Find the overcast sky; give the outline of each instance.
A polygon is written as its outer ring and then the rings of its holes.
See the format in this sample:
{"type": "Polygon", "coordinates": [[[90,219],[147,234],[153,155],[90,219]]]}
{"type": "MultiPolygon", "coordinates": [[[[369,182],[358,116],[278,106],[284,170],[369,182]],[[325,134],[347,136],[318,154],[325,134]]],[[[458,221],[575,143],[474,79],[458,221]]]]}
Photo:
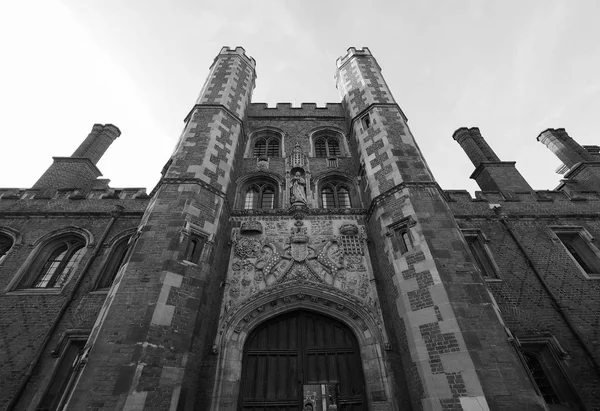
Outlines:
{"type": "Polygon", "coordinates": [[[458,127],[478,127],[502,161],[517,161],[517,167],[535,189],[553,189],[561,177],[553,172],[560,163],[536,138],[543,129],[562,127],[581,144],[598,144],[600,99],[600,1],[370,1],[224,1],[81,0],[5,1],[0,7],[0,112],[1,136],[0,187],[30,187],[52,162],[51,156],[70,156],[96,123],[114,123],[123,132],[98,165],[113,187],[154,187],[182,129],[183,121],[198,95],[213,59],[222,46],[242,45],[257,62],[258,79],[252,102],[315,102],[321,104],[341,101],[334,82],[335,60],[351,46],[368,46],[379,62],[388,85],[409,120],[409,124],[438,182],[446,189],[477,189],[469,176],[475,168],[451,136],[458,127]]]}

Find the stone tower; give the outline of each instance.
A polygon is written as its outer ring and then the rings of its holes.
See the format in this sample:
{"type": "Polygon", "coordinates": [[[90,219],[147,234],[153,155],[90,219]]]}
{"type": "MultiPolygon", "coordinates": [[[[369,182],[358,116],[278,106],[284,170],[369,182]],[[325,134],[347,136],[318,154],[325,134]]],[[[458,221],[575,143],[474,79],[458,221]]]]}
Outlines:
{"type": "Polygon", "coordinates": [[[473,198],[465,190],[444,191],[436,182],[408,125],[408,120],[389,89],[369,48],[350,48],[336,63],[335,79],[342,101],[325,105],[280,103],[273,107],[251,101],[256,77],[255,62],[241,47],[222,49],[217,55],[173,153],[150,195],[137,188],[110,188],[95,164],[121,132],[114,125],[97,125],[71,157],[59,157],[30,190],[0,188],[0,410],[180,411],[371,410],[381,411],[510,410],[597,410],[600,402],[600,288],[600,251],[594,239],[600,235],[599,147],[581,146],[562,129],[547,129],[537,137],[563,161],[564,179],[556,190],[533,190],[511,161],[501,161],[476,127],[457,129],[452,135],[476,167],[472,176],[483,190],[473,198]]]}

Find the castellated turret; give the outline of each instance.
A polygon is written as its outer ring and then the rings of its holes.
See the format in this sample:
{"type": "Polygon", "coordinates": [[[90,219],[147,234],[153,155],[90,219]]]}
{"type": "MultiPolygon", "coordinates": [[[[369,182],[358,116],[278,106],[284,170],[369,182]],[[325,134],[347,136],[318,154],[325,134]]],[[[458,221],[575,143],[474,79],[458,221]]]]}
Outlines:
{"type": "Polygon", "coordinates": [[[537,138],[562,160],[560,185],[554,190],[532,188],[512,162],[498,157],[476,127],[461,127],[438,144],[460,144],[474,166],[473,177],[482,191],[443,190],[433,176],[401,108],[384,79],[382,68],[369,49],[352,47],[336,61],[335,81],[341,100],[326,105],[252,102],[258,66],[240,46],[220,49],[199,94],[184,117],[184,129],[156,187],[148,194],[141,188],[111,188],[95,165],[120,133],[116,126],[98,124],[71,157],[54,157],[54,162],[31,189],[0,189],[0,410],[248,410],[437,410],[594,410],[600,402],[600,288],[600,251],[596,240],[600,235],[599,147],[579,144],[562,129],[546,129],[537,138]]]}

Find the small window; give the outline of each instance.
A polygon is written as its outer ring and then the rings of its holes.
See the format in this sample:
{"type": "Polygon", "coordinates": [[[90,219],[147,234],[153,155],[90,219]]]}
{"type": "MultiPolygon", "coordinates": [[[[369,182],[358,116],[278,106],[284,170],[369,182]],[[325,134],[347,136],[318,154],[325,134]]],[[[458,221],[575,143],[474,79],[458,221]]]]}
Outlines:
{"type": "Polygon", "coordinates": [[[591,242],[592,238],[587,231],[582,228],[572,227],[574,228],[567,228],[555,227],[554,231],[557,237],[573,260],[588,277],[595,277],[600,278],[600,252],[591,242]]]}
{"type": "Polygon", "coordinates": [[[340,143],[337,137],[331,136],[320,136],[314,140],[314,145],[315,157],[323,158],[336,157],[341,156],[341,152],[340,143]]]}
{"type": "Polygon", "coordinates": [[[370,114],[368,113],[362,117],[361,120],[362,125],[364,130],[366,130],[370,128],[371,127],[371,123],[370,114]]]}
{"type": "Polygon", "coordinates": [[[74,387],[77,378],[78,372],[81,368],[81,360],[86,340],[80,339],[72,339],[68,344],[59,360],[51,381],[48,387],[36,409],[43,410],[61,410],[66,404],[74,387]]]}
{"type": "Polygon", "coordinates": [[[538,393],[544,400],[546,404],[551,406],[550,409],[565,409],[562,407],[553,408],[552,405],[560,405],[573,410],[580,410],[581,402],[563,370],[560,364],[560,357],[565,354],[559,347],[557,341],[552,337],[532,337],[524,339],[519,338],[524,364],[538,393]]]}
{"type": "Polygon", "coordinates": [[[490,251],[486,245],[487,239],[480,230],[476,229],[474,230],[462,230],[463,234],[465,238],[477,265],[480,270],[483,277],[487,279],[498,279],[497,268],[490,251]]]}
{"type": "Polygon", "coordinates": [[[205,237],[194,233],[189,235],[189,236],[185,254],[184,260],[197,264],[200,262],[200,257],[201,257],[205,242],[205,237]]]}
{"type": "Polygon", "coordinates": [[[247,186],[244,191],[243,198],[243,209],[274,209],[276,206],[277,193],[275,185],[269,182],[254,182],[247,186]]]}
{"type": "Polygon", "coordinates": [[[389,231],[387,235],[392,237],[392,241],[393,249],[401,255],[408,253],[414,249],[414,244],[411,233],[410,229],[414,224],[414,220],[410,217],[406,217],[396,223],[389,226],[389,231]]]}
{"type": "Polygon", "coordinates": [[[129,237],[121,240],[115,244],[110,252],[108,261],[106,263],[96,289],[98,290],[102,290],[110,288],[118,272],[125,262],[125,258],[127,254],[129,237]]]}
{"type": "Polygon", "coordinates": [[[58,288],[62,287],[68,278],[71,272],[79,261],[85,249],[84,242],[81,238],[74,236],[64,236],[49,242],[43,247],[37,256],[29,271],[30,274],[21,281],[18,288],[58,288]]]}
{"type": "Polygon", "coordinates": [[[342,182],[328,182],[322,185],[320,194],[322,207],[326,209],[341,208],[352,208],[348,185],[342,182]]]}
{"type": "Polygon", "coordinates": [[[537,354],[527,352],[523,354],[527,366],[536,385],[546,404],[560,404],[560,401],[541,363],[541,360],[537,354]]]}

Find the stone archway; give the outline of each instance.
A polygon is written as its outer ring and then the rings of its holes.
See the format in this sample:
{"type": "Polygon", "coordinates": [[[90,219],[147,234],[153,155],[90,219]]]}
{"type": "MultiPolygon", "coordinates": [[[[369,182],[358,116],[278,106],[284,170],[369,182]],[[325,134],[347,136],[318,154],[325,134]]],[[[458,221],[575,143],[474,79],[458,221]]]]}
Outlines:
{"type": "Polygon", "coordinates": [[[244,345],[250,332],[260,324],[274,317],[296,310],[304,310],[311,311],[334,318],[352,330],[358,342],[365,381],[366,398],[369,409],[388,410],[394,409],[391,396],[393,383],[391,373],[388,373],[384,353],[387,348],[383,327],[376,313],[359,301],[353,299],[341,291],[323,284],[319,285],[307,281],[295,280],[271,287],[257,294],[248,300],[240,307],[226,314],[221,321],[221,326],[214,348],[219,357],[211,410],[216,411],[230,411],[237,410],[241,376],[244,345]]]}

